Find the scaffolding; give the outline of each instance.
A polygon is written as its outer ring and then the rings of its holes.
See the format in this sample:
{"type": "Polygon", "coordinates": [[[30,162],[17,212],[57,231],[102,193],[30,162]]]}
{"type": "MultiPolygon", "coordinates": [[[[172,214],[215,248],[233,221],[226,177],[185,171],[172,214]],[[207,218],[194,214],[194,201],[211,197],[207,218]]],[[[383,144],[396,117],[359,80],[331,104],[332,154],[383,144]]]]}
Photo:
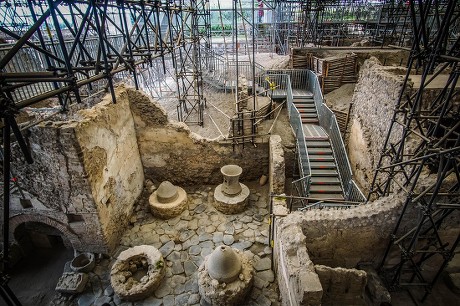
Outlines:
{"type": "Polygon", "coordinates": [[[177,83],[178,101],[177,110],[178,120],[186,123],[193,124],[203,125],[203,111],[206,106],[206,101],[203,95],[203,83],[201,61],[201,53],[200,42],[202,38],[208,32],[200,33],[200,27],[199,23],[200,19],[200,15],[206,15],[207,12],[199,11],[207,6],[200,1],[194,0],[187,2],[181,0],[176,2],[173,7],[179,14],[176,14],[170,29],[174,29],[174,32],[178,34],[173,41],[178,48],[174,48],[173,53],[173,58],[177,83]]]}
{"type": "Polygon", "coordinates": [[[460,15],[460,4],[454,0],[409,2],[414,43],[412,47],[407,72],[372,183],[368,199],[383,197],[395,192],[403,193],[404,205],[391,236],[380,266],[380,271],[390,289],[405,289],[410,293],[415,302],[424,301],[439,278],[443,270],[452,258],[460,240],[460,235],[458,227],[454,229],[455,233],[448,237],[442,234],[442,229],[448,222],[449,218],[458,218],[458,210],[460,206],[460,115],[459,111],[460,39],[452,30],[458,27],[460,15]],[[412,88],[409,81],[411,74],[421,70],[420,85],[412,88]],[[439,89],[433,94],[428,94],[428,86],[434,82],[440,83],[439,89]],[[425,291],[422,297],[414,296],[412,292],[417,286],[425,291]],[[433,272],[424,268],[428,265],[435,268],[433,272]]]}

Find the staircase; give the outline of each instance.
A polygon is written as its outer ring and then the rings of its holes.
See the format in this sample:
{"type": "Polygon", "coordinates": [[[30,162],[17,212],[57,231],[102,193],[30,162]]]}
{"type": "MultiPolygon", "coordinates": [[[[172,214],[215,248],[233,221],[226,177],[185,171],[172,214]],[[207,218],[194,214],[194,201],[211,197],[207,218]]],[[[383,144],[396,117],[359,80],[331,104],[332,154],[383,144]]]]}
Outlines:
{"type": "Polygon", "coordinates": [[[310,161],[311,173],[311,181],[309,197],[324,200],[330,199],[335,200],[344,200],[343,191],[332,150],[328,137],[320,138],[306,137],[307,149],[310,161]]]}
{"type": "Polygon", "coordinates": [[[310,163],[311,173],[311,183],[308,197],[320,200],[344,200],[343,191],[340,179],[329,138],[326,132],[319,126],[318,116],[312,93],[307,92],[293,94],[293,103],[299,111],[304,131],[308,155],[310,163]]]}
{"type": "Polygon", "coordinates": [[[301,120],[303,124],[308,123],[318,124],[318,115],[316,109],[315,103],[314,102],[313,95],[309,93],[301,93],[303,94],[293,96],[293,102],[296,107],[298,110],[301,116],[301,120]]]}

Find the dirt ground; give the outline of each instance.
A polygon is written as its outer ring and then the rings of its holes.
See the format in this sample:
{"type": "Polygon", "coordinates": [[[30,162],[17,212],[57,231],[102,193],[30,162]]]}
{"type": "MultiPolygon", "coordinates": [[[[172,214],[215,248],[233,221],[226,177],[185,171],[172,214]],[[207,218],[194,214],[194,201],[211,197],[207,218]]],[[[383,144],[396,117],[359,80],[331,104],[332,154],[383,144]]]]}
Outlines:
{"type": "MultiPolygon", "coordinates": [[[[55,289],[57,283],[63,272],[65,263],[73,258],[73,250],[67,249],[62,246],[61,248],[56,247],[52,248],[36,248],[33,254],[21,260],[13,269],[10,280],[8,285],[15,294],[23,306],[30,306],[49,305],[56,294],[55,289]]],[[[0,297],[0,305],[4,305],[2,300],[0,297]]]]}
{"type": "Polygon", "coordinates": [[[325,95],[324,94],[325,103],[333,110],[341,111],[343,112],[347,112],[353,96],[355,84],[345,84],[337,89],[325,95]]]}

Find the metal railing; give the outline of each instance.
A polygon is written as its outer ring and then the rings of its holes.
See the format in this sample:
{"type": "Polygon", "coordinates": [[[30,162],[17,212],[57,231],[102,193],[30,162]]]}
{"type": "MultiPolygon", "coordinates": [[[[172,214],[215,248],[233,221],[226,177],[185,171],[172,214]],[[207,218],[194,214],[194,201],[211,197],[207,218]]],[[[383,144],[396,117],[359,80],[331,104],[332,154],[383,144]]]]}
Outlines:
{"type": "Polygon", "coordinates": [[[308,75],[309,70],[305,69],[269,69],[271,70],[267,70],[267,74],[277,75],[278,74],[285,74],[289,76],[290,77],[291,87],[293,89],[304,89],[308,87],[310,79],[309,78],[309,73],[308,75]]]}
{"type": "Polygon", "coordinates": [[[366,198],[354,181],[353,178],[352,170],[345,147],[335,115],[324,102],[323,97],[318,79],[315,73],[309,70],[309,88],[313,93],[316,108],[318,112],[319,125],[324,129],[329,136],[334,156],[340,177],[341,184],[344,192],[345,200],[356,202],[365,202],[366,198]]]}
{"type": "MultiPolygon", "coordinates": [[[[277,90],[281,90],[285,91],[286,100],[290,124],[295,134],[296,140],[296,146],[298,161],[300,178],[298,181],[302,187],[300,191],[306,193],[301,196],[308,196],[310,188],[311,178],[311,169],[302,122],[300,114],[293,102],[293,95],[290,76],[287,74],[267,74],[267,79],[275,85],[277,90]]],[[[269,89],[270,83],[267,81],[263,83],[267,91],[269,89]]]]}

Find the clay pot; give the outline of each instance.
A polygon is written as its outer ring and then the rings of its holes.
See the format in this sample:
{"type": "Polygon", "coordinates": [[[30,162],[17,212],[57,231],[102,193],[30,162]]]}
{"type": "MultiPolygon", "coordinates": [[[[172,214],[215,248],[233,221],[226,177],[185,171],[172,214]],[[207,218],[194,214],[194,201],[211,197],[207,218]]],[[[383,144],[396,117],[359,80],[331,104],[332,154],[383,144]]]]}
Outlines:
{"type": "Polygon", "coordinates": [[[70,266],[71,269],[76,272],[81,272],[86,273],[90,272],[94,269],[95,265],[95,258],[94,254],[90,253],[82,253],[77,256],[71,261],[70,266]]]}

